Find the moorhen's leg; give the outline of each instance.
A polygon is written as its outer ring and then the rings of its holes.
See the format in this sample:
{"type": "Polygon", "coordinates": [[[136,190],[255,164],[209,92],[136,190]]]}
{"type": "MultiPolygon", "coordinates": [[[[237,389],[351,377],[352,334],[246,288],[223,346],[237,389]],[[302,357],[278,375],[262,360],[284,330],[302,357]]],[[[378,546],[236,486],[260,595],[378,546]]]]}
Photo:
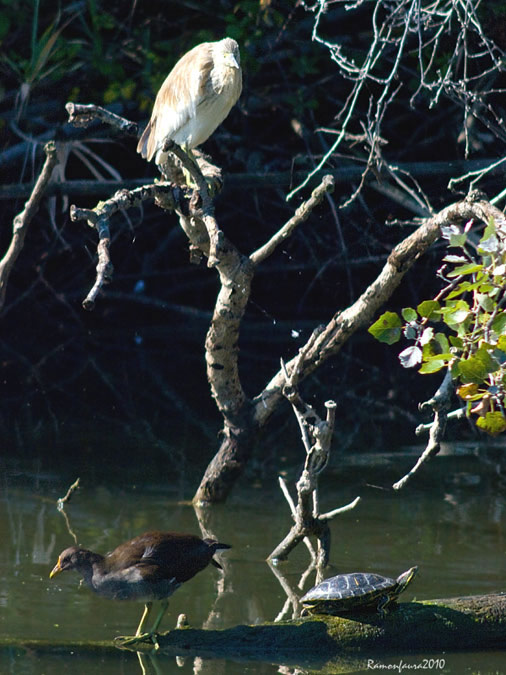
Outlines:
{"type": "Polygon", "coordinates": [[[152,610],[153,602],[146,602],[142,616],[135,634],[135,636],[117,636],[114,640],[122,645],[128,645],[136,643],[144,640],[151,637],[152,631],[145,633],[143,631],[148,618],[152,610]]]}
{"type": "Polygon", "coordinates": [[[153,607],[153,603],[149,602],[145,604],[145,609],[138,627],[135,636],[131,637],[117,637],[116,639],[122,646],[126,646],[134,644],[137,642],[145,641],[149,639],[153,642],[155,649],[159,649],[159,645],[157,639],[157,631],[160,624],[169,604],[167,599],[160,600],[161,607],[151,629],[147,632],[143,632],[144,627],[153,607]]]}
{"type": "Polygon", "coordinates": [[[157,631],[163,617],[168,607],[169,603],[167,599],[163,599],[162,601],[161,599],[161,608],[154,622],[151,630],[151,634],[155,634],[157,631]]]}
{"type": "Polygon", "coordinates": [[[140,636],[143,632],[144,626],[152,610],[153,604],[152,602],[146,602],[144,610],[135,635],[140,636]]]}

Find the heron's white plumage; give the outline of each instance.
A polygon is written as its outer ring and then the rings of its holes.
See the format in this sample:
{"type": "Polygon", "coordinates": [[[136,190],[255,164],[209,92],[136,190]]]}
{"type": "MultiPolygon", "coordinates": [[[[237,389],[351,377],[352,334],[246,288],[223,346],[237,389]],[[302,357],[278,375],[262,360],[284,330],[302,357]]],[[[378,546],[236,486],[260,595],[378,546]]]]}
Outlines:
{"type": "Polygon", "coordinates": [[[162,85],[157,95],[151,118],[138,143],[137,151],[149,161],[154,157],[158,164],[161,160],[162,149],[166,140],[172,140],[182,147],[192,149],[205,141],[224,120],[240,96],[242,84],[239,49],[237,43],[229,37],[220,41],[200,44],[185,54],[176,64],[162,85]]]}

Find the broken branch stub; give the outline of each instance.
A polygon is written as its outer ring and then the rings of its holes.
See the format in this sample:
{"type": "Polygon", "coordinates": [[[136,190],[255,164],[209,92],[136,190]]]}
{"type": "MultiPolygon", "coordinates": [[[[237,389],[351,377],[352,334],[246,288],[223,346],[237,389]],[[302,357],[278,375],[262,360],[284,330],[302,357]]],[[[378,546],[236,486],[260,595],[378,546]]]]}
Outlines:
{"type": "MultiPolygon", "coordinates": [[[[290,402],[299,425],[306,454],[305,465],[296,484],[297,502],[293,502],[285,483],[280,484],[291,511],[294,523],[290,531],[270,555],[268,560],[277,561],[286,559],[290,552],[303,540],[308,545],[308,538],[312,536],[317,538],[317,554],[311,554],[317,571],[317,578],[321,580],[323,569],[329,562],[331,536],[328,521],[342,510],[337,509],[322,516],[319,511],[318,494],[318,478],[328,463],[335,419],[336,405],[334,401],[326,401],[326,419],[321,419],[315,410],[304,402],[298,391],[297,384],[300,368],[305,353],[301,350],[289,374],[284,361],[281,361],[281,368],[285,378],[283,394],[290,402]]],[[[352,504],[358,504],[359,497],[352,504]]]]}

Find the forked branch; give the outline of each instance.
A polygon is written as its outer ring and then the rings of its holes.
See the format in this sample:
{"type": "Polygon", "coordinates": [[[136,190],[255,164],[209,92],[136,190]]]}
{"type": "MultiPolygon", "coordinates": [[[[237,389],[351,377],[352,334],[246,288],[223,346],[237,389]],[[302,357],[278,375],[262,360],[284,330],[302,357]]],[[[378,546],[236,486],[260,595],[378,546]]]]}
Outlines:
{"type": "MultiPolygon", "coordinates": [[[[350,504],[325,514],[320,514],[318,495],[318,479],[328,463],[335,418],[336,405],[334,401],[326,401],[326,419],[321,419],[314,409],[303,401],[298,390],[297,384],[300,372],[299,366],[305,355],[302,349],[290,373],[289,374],[283,361],[282,368],[285,378],[283,394],[291,404],[299,425],[306,455],[304,468],[296,484],[297,494],[297,504],[292,500],[285,482],[280,478],[281,487],[290,507],[294,523],[288,534],[269,556],[270,560],[284,560],[300,541],[304,541],[309,550],[317,572],[317,581],[323,579],[323,569],[328,563],[330,551],[330,530],[327,522],[336,515],[357,505],[360,500],[359,496],[350,504]],[[317,553],[313,550],[310,540],[311,535],[317,538],[317,553]]],[[[319,333],[315,332],[305,348],[306,352],[319,333]]]]}

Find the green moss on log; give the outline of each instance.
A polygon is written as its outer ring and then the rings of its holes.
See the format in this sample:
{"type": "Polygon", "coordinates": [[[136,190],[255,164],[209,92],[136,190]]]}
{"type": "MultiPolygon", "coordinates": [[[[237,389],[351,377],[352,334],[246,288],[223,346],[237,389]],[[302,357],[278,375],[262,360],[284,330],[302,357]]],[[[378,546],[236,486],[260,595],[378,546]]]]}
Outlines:
{"type": "Polygon", "coordinates": [[[498,594],[422,602],[400,603],[397,608],[384,617],[376,613],[362,613],[348,618],[318,615],[299,620],[252,626],[238,626],[228,629],[215,631],[190,629],[172,631],[160,637],[160,647],[200,653],[209,651],[217,655],[250,656],[255,653],[262,653],[266,659],[270,655],[318,654],[319,658],[327,659],[337,654],[384,653],[411,651],[422,651],[470,649],[489,649],[506,645],[506,595],[498,594]]]}

